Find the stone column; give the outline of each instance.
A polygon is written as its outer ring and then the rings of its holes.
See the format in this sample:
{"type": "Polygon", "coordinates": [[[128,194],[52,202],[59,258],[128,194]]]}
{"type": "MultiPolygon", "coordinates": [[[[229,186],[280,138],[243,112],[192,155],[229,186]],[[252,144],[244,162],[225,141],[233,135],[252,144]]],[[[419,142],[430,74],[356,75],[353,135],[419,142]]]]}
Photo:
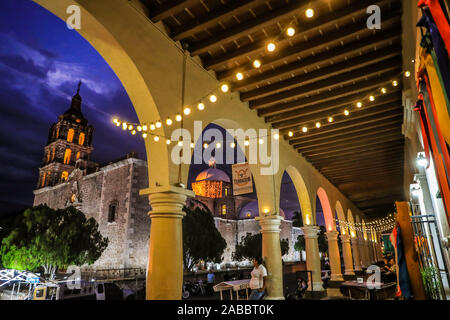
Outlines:
{"type": "Polygon", "coordinates": [[[351,240],[351,245],[353,253],[353,260],[355,269],[353,270],[357,271],[361,271],[362,270],[361,265],[361,259],[358,246],[358,239],[354,237],[352,237],[351,240]]]}
{"type": "Polygon", "coordinates": [[[344,280],[342,275],[340,257],[338,243],[338,232],[336,231],[327,231],[326,234],[328,242],[328,250],[330,263],[331,273],[331,280],[334,281],[342,281],[344,280]]]}
{"type": "Polygon", "coordinates": [[[377,244],[374,240],[372,244],[372,245],[374,253],[374,262],[378,262],[379,260],[379,256],[378,251],[377,244]]]}
{"type": "Polygon", "coordinates": [[[260,216],[254,219],[260,222],[262,237],[262,254],[268,274],[266,286],[267,290],[267,293],[264,299],[269,300],[284,300],[283,289],[283,271],[280,241],[280,225],[283,218],[277,215],[271,215],[269,216],[260,216]]]}
{"type": "Polygon", "coordinates": [[[364,239],[360,238],[359,240],[358,238],[358,243],[359,251],[361,258],[361,267],[363,268],[367,268],[368,264],[367,263],[367,258],[366,254],[365,247],[364,239]]]}
{"type": "Polygon", "coordinates": [[[345,271],[344,275],[354,275],[353,262],[352,253],[350,243],[350,235],[346,234],[341,234],[342,246],[344,259],[345,271]]]}
{"type": "Polygon", "coordinates": [[[193,192],[180,187],[170,186],[164,187],[154,187],[141,191],[141,195],[149,195],[150,204],[152,209],[149,213],[151,220],[151,229],[150,233],[146,288],[146,300],[180,300],[182,295],[183,270],[182,218],[186,215],[182,210],[186,202],[188,196],[194,196],[193,192]]]}
{"type": "MultiPolygon", "coordinates": [[[[306,226],[302,228],[304,234],[306,251],[306,267],[308,271],[312,271],[312,283],[313,284],[309,283],[309,288],[315,291],[320,291],[324,290],[322,285],[321,274],[321,268],[319,251],[318,244],[318,233],[320,228],[317,226],[306,226]]],[[[311,282],[311,279],[308,280],[311,282]]]]}
{"type": "Polygon", "coordinates": [[[371,249],[371,245],[370,240],[366,240],[365,242],[365,246],[367,253],[368,261],[368,265],[371,265],[373,262],[373,253],[371,249]]]}

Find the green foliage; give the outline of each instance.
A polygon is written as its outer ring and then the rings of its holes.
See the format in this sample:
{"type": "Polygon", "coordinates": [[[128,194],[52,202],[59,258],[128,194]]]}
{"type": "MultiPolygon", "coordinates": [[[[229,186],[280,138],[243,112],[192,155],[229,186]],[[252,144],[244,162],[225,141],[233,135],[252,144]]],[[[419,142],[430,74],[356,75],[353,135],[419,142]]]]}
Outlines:
{"type": "MultiPolygon", "coordinates": [[[[233,260],[240,261],[246,259],[251,259],[255,257],[262,256],[262,234],[258,233],[253,235],[251,233],[247,233],[246,237],[242,237],[240,242],[236,245],[236,249],[233,255],[233,260]]],[[[289,243],[288,239],[280,239],[281,254],[282,256],[286,255],[289,251],[289,243]]]]}
{"type": "Polygon", "coordinates": [[[436,269],[435,268],[430,266],[431,267],[424,267],[421,271],[422,278],[424,285],[426,294],[428,299],[433,300],[439,300],[440,298],[440,286],[438,278],[439,277],[436,269]]]}
{"type": "Polygon", "coordinates": [[[293,223],[293,227],[303,227],[303,219],[301,213],[297,211],[295,211],[292,218],[293,223]]]}
{"type": "Polygon", "coordinates": [[[13,225],[10,232],[2,241],[0,252],[4,267],[13,269],[26,270],[36,270],[39,266],[43,266],[45,270],[52,274],[59,268],[65,268],[70,265],[93,264],[101,255],[108,245],[108,239],[103,237],[98,230],[98,225],[94,218],[87,219],[82,212],[73,207],[56,210],[52,209],[45,205],[41,205],[24,210],[22,215],[18,216],[13,225]]]}
{"type": "Polygon", "coordinates": [[[319,252],[324,253],[326,253],[328,250],[328,242],[326,236],[326,230],[324,226],[320,226],[320,231],[318,235],[318,242],[319,252]]]}
{"type": "Polygon", "coordinates": [[[297,239],[294,245],[295,250],[300,252],[300,261],[302,261],[302,251],[304,251],[306,249],[305,244],[305,240],[304,235],[298,235],[297,239]]]}
{"type": "Polygon", "coordinates": [[[214,220],[211,214],[205,210],[199,208],[191,209],[186,207],[182,209],[186,212],[186,216],[182,219],[183,235],[183,256],[185,269],[191,271],[193,266],[203,260],[207,262],[221,263],[222,259],[222,255],[227,245],[225,240],[215,226],[214,220]]]}

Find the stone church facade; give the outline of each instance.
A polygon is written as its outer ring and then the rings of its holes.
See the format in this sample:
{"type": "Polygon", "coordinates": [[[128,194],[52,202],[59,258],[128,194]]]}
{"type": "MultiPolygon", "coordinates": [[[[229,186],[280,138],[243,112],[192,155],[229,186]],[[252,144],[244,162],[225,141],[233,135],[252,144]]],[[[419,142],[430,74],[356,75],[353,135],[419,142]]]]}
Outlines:
{"type": "MultiPolygon", "coordinates": [[[[94,217],[98,223],[100,232],[109,239],[109,245],[92,267],[97,269],[120,268],[139,268],[146,269],[147,265],[149,235],[151,222],[148,213],[150,209],[148,198],[139,195],[139,191],[148,187],[148,173],[147,162],[138,159],[137,154],[133,153],[103,166],[91,161],[93,128],[84,117],[81,111],[81,97],[78,90],[72,101],[70,108],[51,127],[47,144],[44,148],[43,164],[39,170],[39,181],[35,192],[34,205],[45,204],[53,208],[64,208],[72,205],[83,212],[87,218],[94,217]]],[[[196,193],[196,197],[188,200],[187,205],[191,207],[200,206],[212,213],[217,228],[227,242],[227,247],[224,253],[223,264],[231,263],[236,244],[248,233],[256,234],[260,231],[259,223],[254,219],[259,213],[256,200],[240,196],[233,196],[232,185],[226,173],[216,168],[209,168],[198,175],[193,189],[196,193]]],[[[292,228],[292,221],[282,221],[280,238],[289,240],[289,254],[283,257],[285,261],[298,260],[298,254],[294,249],[294,243],[301,232],[299,228],[292,228]]]]}

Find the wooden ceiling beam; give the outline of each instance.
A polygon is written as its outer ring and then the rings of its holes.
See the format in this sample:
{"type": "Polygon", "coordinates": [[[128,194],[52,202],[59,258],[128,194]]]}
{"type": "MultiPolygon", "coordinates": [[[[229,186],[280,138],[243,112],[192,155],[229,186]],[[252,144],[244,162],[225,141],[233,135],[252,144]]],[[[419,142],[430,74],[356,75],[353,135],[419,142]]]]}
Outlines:
{"type": "Polygon", "coordinates": [[[348,167],[351,168],[360,165],[367,165],[389,161],[397,161],[398,158],[404,160],[403,152],[398,153],[399,149],[394,149],[387,152],[372,154],[368,157],[365,153],[360,154],[355,157],[346,156],[341,159],[336,160],[322,163],[319,166],[318,161],[314,163],[316,168],[320,171],[324,171],[331,170],[338,168],[344,168],[348,167]]]}
{"type": "MultiPolygon", "coordinates": [[[[384,110],[379,106],[373,108],[369,108],[364,112],[360,112],[355,115],[355,114],[347,116],[343,115],[339,120],[336,115],[332,115],[336,118],[332,123],[323,122],[321,128],[317,129],[314,127],[312,128],[310,127],[308,132],[310,131],[326,129],[335,125],[359,119],[361,119],[378,115],[388,111],[392,111],[401,110],[401,103],[400,101],[397,103],[389,103],[381,106],[385,108],[384,110]]],[[[301,126],[306,124],[300,116],[299,118],[293,119],[278,123],[272,123],[273,128],[279,129],[283,135],[287,133],[286,131],[298,129],[301,129],[301,126]]],[[[308,133],[302,133],[305,135],[308,135],[308,133]]],[[[317,118],[318,121],[323,119],[317,118]]]]}
{"type": "Polygon", "coordinates": [[[354,183],[359,181],[357,180],[370,181],[375,183],[382,184],[389,180],[396,179],[401,180],[403,175],[401,168],[394,168],[382,173],[373,173],[375,174],[370,173],[350,176],[348,177],[340,177],[338,178],[328,177],[332,182],[333,184],[337,185],[349,183],[354,183]]]}
{"type": "Polygon", "coordinates": [[[396,24],[392,29],[380,31],[373,36],[368,37],[330,50],[313,55],[304,58],[273,69],[267,70],[260,74],[249,77],[237,82],[233,82],[231,86],[232,90],[237,91],[243,91],[253,89],[259,85],[265,85],[279,81],[283,77],[290,77],[297,72],[303,72],[307,68],[318,66],[326,67],[333,61],[342,61],[347,57],[359,55],[362,51],[365,54],[375,51],[374,48],[381,48],[395,45],[401,37],[400,26],[396,24]]]}
{"type": "Polygon", "coordinates": [[[384,54],[382,56],[376,51],[340,62],[327,67],[322,68],[281,81],[252,90],[251,91],[243,92],[240,95],[242,101],[248,101],[266,96],[273,93],[277,93],[288,89],[304,85],[336,75],[369,65],[395,56],[400,55],[401,49],[400,43],[383,50],[384,54]]]}
{"type": "Polygon", "coordinates": [[[389,162],[382,162],[375,164],[362,164],[357,166],[337,168],[332,170],[321,170],[321,172],[325,175],[332,175],[342,173],[347,173],[352,174],[356,172],[363,171],[372,171],[376,169],[383,169],[391,167],[399,166],[403,166],[403,161],[401,160],[395,160],[397,161],[389,162]]]}
{"type": "MultiPolygon", "coordinates": [[[[362,0],[357,3],[340,10],[324,15],[322,15],[310,21],[303,22],[297,27],[296,34],[291,38],[284,38],[279,40],[278,43],[281,44],[299,39],[303,39],[310,32],[319,28],[325,28],[338,25],[342,22],[354,17],[361,15],[367,15],[366,13],[367,7],[375,3],[381,7],[392,2],[390,0],[378,1],[362,0]]],[[[204,59],[204,65],[207,70],[217,69],[230,61],[242,58],[248,56],[256,56],[265,52],[266,41],[259,41],[218,56],[204,59]]]]}
{"type": "Polygon", "coordinates": [[[383,159],[391,157],[394,158],[399,157],[403,157],[403,145],[395,145],[390,147],[374,149],[360,154],[337,154],[335,158],[322,159],[318,159],[312,164],[319,170],[325,167],[331,166],[342,165],[348,163],[352,163],[366,161],[369,157],[375,159],[383,159]]]}
{"type": "Polygon", "coordinates": [[[167,0],[161,4],[152,8],[153,7],[149,7],[149,17],[152,21],[156,22],[167,18],[175,14],[180,12],[189,7],[198,3],[198,0],[167,0]]]}
{"type": "Polygon", "coordinates": [[[195,19],[187,24],[179,27],[173,30],[171,34],[171,38],[176,41],[182,40],[194,35],[197,33],[215,25],[217,25],[218,21],[223,21],[241,13],[249,10],[261,1],[257,0],[232,0],[224,5],[195,19]]]}
{"type": "Polygon", "coordinates": [[[253,19],[242,23],[223,31],[219,34],[212,36],[207,39],[194,44],[192,46],[189,50],[193,56],[202,54],[215,47],[217,47],[233,41],[266,27],[272,25],[281,20],[294,17],[298,13],[306,9],[309,5],[310,0],[292,0],[292,1],[264,14],[260,15],[253,19]]]}
{"type": "Polygon", "coordinates": [[[386,72],[397,69],[402,63],[401,56],[396,56],[383,61],[380,61],[358,69],[349,71],[315,82],[298,87],[290,89],[253,100],[249,101],[249,107],[252,109],[257,109],[272,105],[282,100],[290,100],[304,96],[310,96],[318,92],[322,92],[350,85],[358,86],[358,84],[353,84],[360,82],[384,72],[386,72]]]}
{"type": "MultiPolygon", "coordinates": [[[[350,179],[364,177],[366,176],[369,177],[381,176],[389,174],[390,177],[393,174],[400,176],[403,174],[403,165],[393,167],[382,170],[374,171],[370,172],[368,171],[362,171],[357,173],[351,174],[330,174],[326,177],[328,177],[336,181],[349,181],[346,179],[350,179]]],[[[387,180],[390,178],[386,176],[387,180]]],[[[355,182],[357,182],[354,180],[349,180],[355,182]]]]}
{"type": "Polygon", "coordinates": [[[403,113],[404,112],[400,113],[398,111],[389,113],[378,118],[371,118],[362,120],[360,119],[352,119],[349,121],[336,126],[327,128],[323,130],[317,130],[314,132],[308,132],[308,134],[301,132],[301,128],[293,128],[293,137],[287,137],[287,131],[282,134],[286,134],[285,135],[284,139],[291,140],[294,142],[304,139],[308,139],[312,137],[324,137],[331,133],[342,133],[351,128],[361,128],[367,125],[373,125],[380,124],[380,125],[386,121],[403,121],[403,113]]]}

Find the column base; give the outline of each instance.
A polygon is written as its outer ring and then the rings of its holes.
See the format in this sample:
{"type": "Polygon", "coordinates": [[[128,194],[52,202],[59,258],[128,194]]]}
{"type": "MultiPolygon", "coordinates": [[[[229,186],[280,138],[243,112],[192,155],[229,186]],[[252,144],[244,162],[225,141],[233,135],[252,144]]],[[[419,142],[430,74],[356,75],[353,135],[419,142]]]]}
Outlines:
{"type": "Polygon", "coordinates": [[[362,271],[362,268],[359,266],[355,266],[354,272],[355,271],[362,271]]]}
{"type": "Polygon", "coordinates": [[[323,283],[321,282],[313,282],[312,287],[313,291],[324,291],[325,289],[323,287],[323,283]]]}
{"type": "Polygon", "coordinates": [[[353,270],[345,270],[345,271],[344,275],[348,275],[352,276],[355,275],[355,274],[353,270]]]}
{"type": "Polygon", "coordinates": [[[331,274],[330,282],[331,281],[343,281],[344,279],[342,274],[334,274],[336,275],[331,274]]]}

